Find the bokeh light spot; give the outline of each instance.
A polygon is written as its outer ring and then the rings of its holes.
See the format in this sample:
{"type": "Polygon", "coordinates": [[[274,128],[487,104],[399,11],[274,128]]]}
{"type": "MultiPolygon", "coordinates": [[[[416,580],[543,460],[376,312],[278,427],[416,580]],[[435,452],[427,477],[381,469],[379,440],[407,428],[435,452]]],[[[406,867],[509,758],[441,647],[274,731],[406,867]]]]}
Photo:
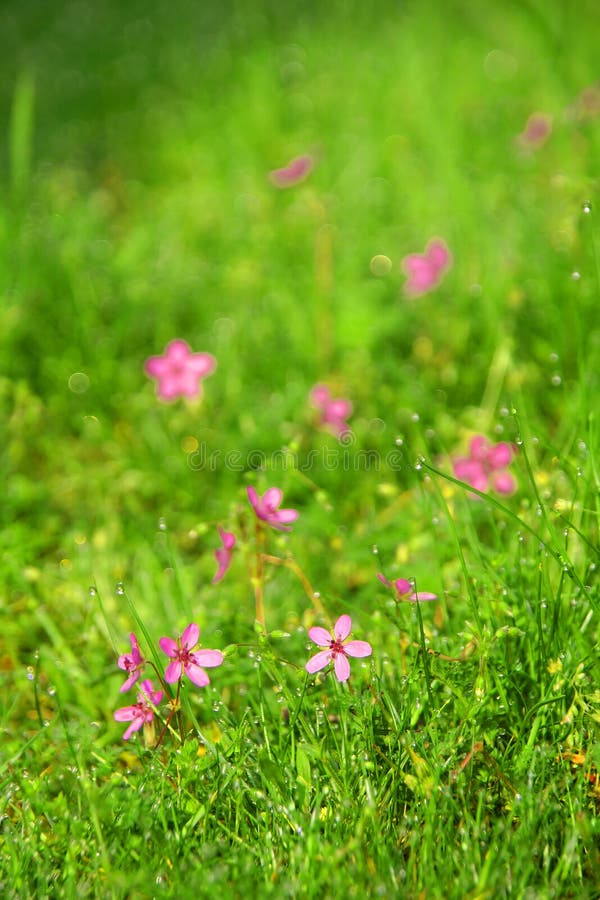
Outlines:
{"type": "Polygon", "coordinates": [[[392,262],[390,258],[382,254],[378,254],[373,257],[370,262],[370,269],[373,275],[380,277],[389,274],[392,268],[392,262]]]}
{"type": "Polygon", "coordinates": [[[68,384],[69,388],[73,393],[80,394],[85,393],[88,389],[90,385],[90,379],[85,373],[79,372],[75,372],[69,377],[68,384]]]}

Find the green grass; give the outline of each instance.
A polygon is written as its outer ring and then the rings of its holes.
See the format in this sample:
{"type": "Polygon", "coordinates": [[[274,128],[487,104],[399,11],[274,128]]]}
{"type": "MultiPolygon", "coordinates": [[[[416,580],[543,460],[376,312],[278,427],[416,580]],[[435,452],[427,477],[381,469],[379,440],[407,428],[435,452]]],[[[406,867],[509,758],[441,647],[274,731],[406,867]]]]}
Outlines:
{"type": "Polygon", "coordinates": [[[597,159],[600,152],[600,116],[583,115],[577,97],[597,79],[596,4],[524,2],[220,3],[26,2],[0,9],[0,106],[6,126],[0,148],[0,470],[4,487],[0,510],[0,891],[7,897],[237,897],[596,898],[600,860],[599,455],[600,289],[597,159]],[[115,664],[133,630],[155,641],[198,621],[202,643],[226,653],[208,688],[183,687],[184,743],[168,732],[158,749],[146,749],[141,734],[125,744],[113,711],[135,700],[119,693],[123,674],[115,664]],[[322,617],[289,566],[266,567],[266,636],[255,629],[249,484],[280,487],[300,515],[290,535],[268,534],[268,553],[297,563],[326,611],[322,617]],[[199,404],[159,404],[142,364],[177,336],[219,360],[199,404]],[[474,432],[515,443],[516,494],[475,499],[453,478],[450,462],[474,432]],[[372,643],[372,658],[353,661],[350,681],[340,686],[331,673],[306,676],[310,624],[330,626],[342,612],[353,616],[353,636],[372,643]],[[436,235],[446,239],[455,262],[437,290],[407,302],[400,260],[436,235]],[[307,394],[321,380],[354,403],[351,445],[317,430],[307,394]],[[277,192],[267,174],[304,151],[315,154],[316,168],[301,186],[277,192]],[[380,570],[440,595],[434,604],[397,604],[375,577],[380,570]],[[553,134],[539,150],[520,153],[514,142],[534,110],[553,115],[553,134]],[[239,543],[224,582],[212,586],[218,523],[236,532],[239,543]],[[378,253],[392,260],[390,273],[376,277],[369,264],[378,253]],[[282,447],[297,465],[280,466],[282,447]]]}

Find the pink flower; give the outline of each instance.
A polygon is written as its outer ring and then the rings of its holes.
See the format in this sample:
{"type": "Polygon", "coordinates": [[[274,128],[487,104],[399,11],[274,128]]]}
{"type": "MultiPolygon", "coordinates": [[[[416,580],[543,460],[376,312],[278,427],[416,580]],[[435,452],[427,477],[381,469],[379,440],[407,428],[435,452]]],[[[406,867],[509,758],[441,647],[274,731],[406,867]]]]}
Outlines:
{"type": "Polygon", "coordinates": [[[517,137],[517,142],[523,149],[538,149],[544,144],[551,134],[552,128],[552,117],[544,113],[536,112],[531,115],[528,119],[525,128],[517,137]]]}
{"type": "Polygon", "coordinates": [[[301,182],[309,175],[313,168],[314,164],[313,158],[309,154],[305,154],[291,160],[287,165],[281,168],[271,171],[269,177],[271,181],[276,187],[285,188],[293,186],[301,182]]]}
{"type": "Polygon", "coordinates": [[[266,522],[274,528],[281,531],[291,531],[289,524],[297,519],[299,514],[297,510],[293,509],[279,509],[283,497],[283,493],[279,488],[273,487],[268,489],[261,498],[252,486],[248,486],[247,491],[248,497],[258,518],[266,522]]]}
{"type": "Polygon", "coordinates": [[[128,740],[131,735],[142,728],[144,724],[152,723],[155,707],[161,702],[164,693],[160,690],[155,692],[151,680],[147,679],[141,683],[141,689],[138,695],[138,702],[130,706],[121,708],[114,712],[114,720],[121,722],[131,721],[131,723],[123,735],[123,740],[128,740]]]}
{"type": "Polygon", "coordinates": [[[420,602],[436,600],[438,595],[426,592],[415,592],[413,591],[411,582],[406,579],[398,579],[391,583],[382,573],[378,573],[377,578],[387,587],[392,588],[395,592],[397,599],[406,602],[420,602]]]}
{"type": "Polygon", "coordinates": [[[162,637],[159,641],[159,646],[168,657],[172,659],[165,671],[165,681],[170,684],[178,681],[184,672],[193,683],[200,687],[208,685],[210,680],[203,667],[215,667],[221,665],[223,661],[223,655],[219,650],[202,649],[193,652],[192,648],[198,643],[199,633],[198,624],[192,623],[187,626],[178,642],[168,637],[162,637]]]}
{"type": "Polygon", "coordinates": [[[452,257],[444,241],[439,238],[434,238],[428,243],[424,254],[408,254],[402,261],[401,265],[408,278],[404,288],[407,296],[413,298],[432,290],[438,286],[443,276],[452,263],[452,257]]]}
{"type": "Polygon", "coordinates": [[[482,492],[487,492],[490,488],[500,494],[508,495],[514,493],[517,487],[515,479],[506,469],[510,462],[515,451],[510,443],[503,442],[493,445],[482,435],[476,435],[471,440],[469,446],[469,455],[465,457],[456,457],[452,462],[454,473],[456,477],[482,492]]]}
{"type": "Polygon", "coordinates": [[[312,390],[310,396],[313,405],[321,411],[320,424],[327,427],[339,438],[341,438],[350,432],[350,428],[345,419],[352,414],[353,408],[351,402],[345,399],[333,399],[328,388],[322,384],[317,384],[312,390]]]}
{"type": "Polygon", "coordinates": [[[158,382],[156,392],[159,398],[166,401],[171,401],[180,396],[193,397],[201,394],[201,379],[213,373],[216,367],[216,360],[210,353],[191,353],[188,343],[183,340],[177,339],[170,342],[165,349],[164,355],[150,357],[145,364],[145,372],[151,377],[156,378],[158,382]]]}
{"type": "Polygon", "coordinates": [[[318,626],[310,628],[308,634],[311,640],[318,646],[324,648],[310,658],[305,667],[307,672],[312,674],[324,668],[333,660],[334,671],[338,681],[343,682],[350,677],[350,667],[347,656],[360,658],[371,656],[372,648],[368,642],[355,640],[346,641],[351,631],[352,624],[350,615],[343,615],[338,618],[331,635],[325,628],[318,626]]]}
{"type": "Polygon", "coordinates": [[[222,547],[216,550],[214,554],[218,564],[218,569],[213,579],[213,584],[218,583],[225,575],[229,567],[231,560],[233,548],[236,542],[234,534],[226,531],[219,527],[218,530],[222,543],[222,547]]]}
{"type": "Polygon", "coordinates": [[[128,677],[120,689],[120,692],[126,692],[137,682],[145,664],[145,660],[141,654],[139,649],[139,645],[135,634],[131,632],[130,636],[131,650],[131,654],[122,654],[118,660],[118,666],[127,672],[128,677]]]}

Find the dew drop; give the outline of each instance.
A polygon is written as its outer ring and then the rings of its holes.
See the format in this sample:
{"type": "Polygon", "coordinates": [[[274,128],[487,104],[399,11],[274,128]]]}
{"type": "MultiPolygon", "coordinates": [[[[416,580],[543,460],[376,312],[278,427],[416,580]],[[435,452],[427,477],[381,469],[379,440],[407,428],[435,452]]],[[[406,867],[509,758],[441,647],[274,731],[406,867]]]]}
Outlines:
{"type": "Polygon", "coordinates": [[[124,595],[124,587],[122,582],[117,582],[116,587],[116,593],[121,596],[124,595]]]}
{"type": "Polygon", "coordinates": [[[397,436],[395,440],[395,444],[398,446],[402,446],[404,442],[402,437],[401,436],[397,436]]]}
{"type": "Polygon", "coordinates": [[[92,596],[92,597],[97,595],[97,590],[95,586],[90,586],[88,590],[89,595],[92,596]]]}
{"type": "Polygon", "coordinates": [[[418,413],[417,414],[416,412],[411,415],[411,421],[416,423],[420,421],[420,417],[418,413]]]}
{"type": "Polygon", "coordinates": [[[314,591],[313,593],[313,597],[316,599],[320,599],[320,597],[321,595],[319,591],[314,591]]]}
{"type": "Polygon", "coordinates": [[[373,554],[377,555],[379,552],[378,546],[377,545],[373,545],[372,550],[373,554]]]}
{"type": "Polygon", "coordinates": [[[579,281],[581,277],[581,274],[577,271],[573,271],[571,275],[571,279],[574,281],[579,281]]]}
{"type": "Polygon", "coordinates": [[[551,382],[553,386],[558,386],[562,383],[562,379],[560,375],[558,373],[554,373],[551,378],[551,382]]]}
{"type": "Polygon", "coordinates": [[[166,531],[167,529],[166,521],[165,521],[164,517],[160,517],[158,523],[158,529],[161,531],[166,531]]]}
{"type": "Polygon", "coordinates": [[[582,212],[587,215],[591,213],[592,206],[590,202],[588,201],[587,201],[582,204],[582,212]]]}
{"type": "Polygon", "coordinates": [[[85,393],[88,389],[90,384],[90,379],[85,373],[79,372],[75,372],[69,377],[68,382],[69,389],[74,393],[79,394],[85,393]]]}

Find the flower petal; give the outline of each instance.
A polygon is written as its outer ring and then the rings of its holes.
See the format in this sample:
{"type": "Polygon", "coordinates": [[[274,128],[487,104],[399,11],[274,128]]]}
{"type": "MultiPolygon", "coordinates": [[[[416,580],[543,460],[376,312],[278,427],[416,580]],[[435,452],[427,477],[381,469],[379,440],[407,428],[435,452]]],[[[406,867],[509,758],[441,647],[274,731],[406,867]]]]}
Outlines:
{"type": "Polygon", "coordinates": [[[490,448],[487,459],[491,468],[496,469],[501,469],[507,466],[510,462],[512,458],[512,447],[506,442],[501,442],[490,448]]]}
{"type": "Polygon", "coordinates": [[[257,514],[260,507],[260,500],[258,494],[253,486],[247,486],[247,492],[248,498],[250,502],[257,514]]]}
{"type": "Polygon", "coordinates": [[[200,631],[199,630],[199,626],[195,623],[190,623],[183,632],[181,638],[181,645],[183,649],[191,650],[198,643],[200,631]]]}
{"type": "Polygon", "coordinates": [[[409,598],[406,598],[411,602],[419,602],[432,601],[437,599],[437,595],[432,593],[419,591],[420,592],[413,592],[409,598]]]}
{"type": "Polygon", "coordinates": [[[220,666],[223,662],[224,658],[221,651],[212,649],[201,649],[190,655],[196,665],[207,667],[213,667],[220,666]]]}
{"type": "Polygon", "coordinates": [[[143,717],[139,717],[134,719],[127,729],[123,735],[123,740],[128,740],[132,734],[141,729],[145,721],[143,717]]]}
{"type": "Polygon", "coordinates": [[[298,510],[292,509],[279,509],[276,514],[277,521],[284,524],[290,523],[294,521],[298,518],[299,514],[298,510]]]}
{"type": "Polygon", "coordinates": [[[138,681],[140,674],[139,670],[134,670],[129,676],[120,688],[120,692],[126,692],[138,681]]]}
{"type": "Polygon", "coordinates": [[[204,669],[194,663],[189,662],[185,666],[185,673],[193,683],[200,687],[204,687],[210,683],[210,679],[204,669]]]}
{"type": "Polygon", "coordinates": [[[175,660],[166,667],[165,673],[165,681],[170,684],[177,682],[181,678],[182,670],[182,664],[179,660],[175,660]]]}
{"type": "Polygon", "coordinates": [[[191,351],[188,343],[182,339],[174,339],[169,343],[165,349],[165,354],[169,359],[170,362],[180,363],[187,359],[191,351]]]}
{"type": "Polygon", "coordinates": [[[438,272],[448,267],[452,261],[451,255],[444,241],[438,238],[433,238],[428,244],[426,250],[426,255],[428,260],[438,272]]]}
{"type": "Polygon", "coordinates": [[[360,640],[354,640],[344,644],[344,651],[348,656],[360,658],[370,656],[372,653],[372,647],[368,642],[360,640]]]}
{"type": "Polygon", "coordinates": [[[309,629],[308,634],[309,638],[318,646],[323,647],[327,647],[331,644],[332,638],[331,634],[324,628],[320,626],[314,626],[309,629]]]}
{"type": "Polygon", "coordinates": [[[324,668],[330,661],[332,657],[332,652],[329,650],[322,650],[309,659],[305,666],[306,671],[312,674],[324,668]]]}
{"type": "Polygon", "coordinates": [[[401,597],[410,593],[412,587],[410,582],[406,579],[401,578],[394,581],[394,587],[397,593],[401,597]]]}
{"type": "Polygon", "coordinates": [[[274,487],[267,489],[262,498],[263,505],[273,509],[277,508],[280,504],[283,498],[283,493],[280,488],[274,487]]]}
{"type": "Polygon", "coordinates": [[[217,362],[214,356],[208,353],[201,352],[191,354],[186,364],[188,371],[194,374],[195,378],[205,377],[213,372],[216,368],[217,362]]]}
{"type": "Polygon", "coordinates": [[[344,653],[337,653],[334,657],[334,670],[338,681],[343,682],[349,679],[350,673],[350,665],[344,653]]]}
{"type": "Polygon", "coordinates": [[[516,481],[510,473],[506,472],[500,472],[492,475],[491,479],[494,490],[499,493],[508,495],[514,493],[517,487],[516,481]]]}
{"type": "Polygon", "coordinates": [[[236,538],[234,534],[226,531],[219,526],[218,531],[223,545],[223,549],[230,550],[234,547],[236,542],[236,538]]]}
{"type": "Polygon", "coordinates": [[[352,621],[350,616],[346,614],[339,617],[334,626],[334,632],[336,640],[343,641],[349,636],[352,626],[352,621]]]}
{"type": "Polygon", "coordinates": [[[331,396],[329,389],[324,384],[318,384],[311,390],[310,397],[312,402],[315,406],[325,408],[328,404],[330,402],[331,396]]]}
{"type": "Polygon", "coordinates": [[[136,705],[127,707],[116,709],[113,715],[115,720],[121,722],[130,721],[140,716],[140,711],[139,706],[136,705]]]}
{"type": "Polygon", "coordinates": [[[171,658],[175,658],[178,654],[179,648],[175,640],[169,637],[161,637],[158,642],[160,647],[167,656],[171,658]]]}

